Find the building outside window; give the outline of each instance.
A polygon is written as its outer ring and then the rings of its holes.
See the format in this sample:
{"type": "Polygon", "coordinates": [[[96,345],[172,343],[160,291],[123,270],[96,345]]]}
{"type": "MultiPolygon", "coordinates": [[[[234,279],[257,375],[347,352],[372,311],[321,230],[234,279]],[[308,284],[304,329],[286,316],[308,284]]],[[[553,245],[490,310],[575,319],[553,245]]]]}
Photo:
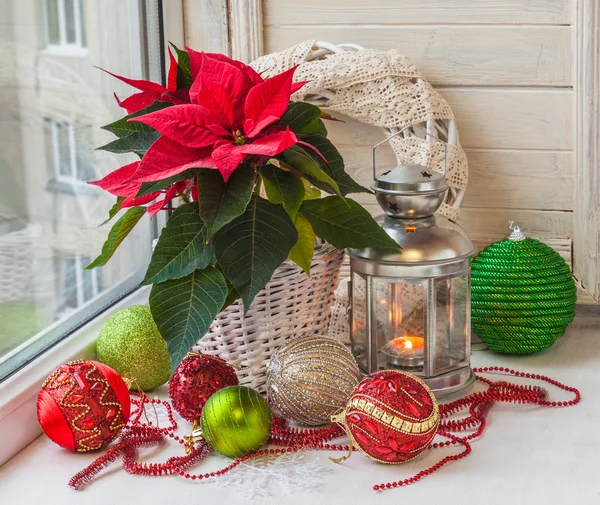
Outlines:
{"type": "Polygon", "coordinates": [[[45,0],[45,18],[46,38],[47,46],[52,49],[82,49],[87,47],[86,36],[84,10],[84,0],[45,0]]]}
{"type": "Polygon", "coordinates": [[[0,34],[0,144],[0,345],[0,382],[137,287],[142,279],[151,255],[151,244],[158,222],[146,218],[130,233],[105,267],[91,271],[83,270],[100,252],[109,230],[120,215],[104,226],[116,198],[87,184],[136,159],[135,155],[116,155],[95,149],[115,139],[110,133],[99,128],[126,115],[113,96],[125,97],[134,92],[133,88],[94,68],[98,65],[118,75],[159,80],[162,74],[157,2],[130,0],[7,0],[2,3],[2,30],[0,34]],[[116,12],[120,12],[118,23],[102,23],[116,12]],[[86,25],[85,18],[97,21],[86,25]]]}

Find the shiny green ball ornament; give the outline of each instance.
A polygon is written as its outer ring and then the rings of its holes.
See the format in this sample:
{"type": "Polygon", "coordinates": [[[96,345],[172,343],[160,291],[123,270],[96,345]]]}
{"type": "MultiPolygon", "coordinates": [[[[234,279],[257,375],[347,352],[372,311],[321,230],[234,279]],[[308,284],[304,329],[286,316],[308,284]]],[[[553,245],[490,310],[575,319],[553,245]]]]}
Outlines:
{"type": "Polygon", "coordinates": [[[202,438],[218,453],[231,458],[238,458],[257,450],[266,443],[270,434],[272,422],[272,414],[271,409],[266,400],[255,390],[242,386],[229,386],[218,391],[209,398],[202,410],[201,419],[202,438]]]}
{"type": "Polygon", "coordinates": [[[550,347],[565,331],[574,318],[576,306],[576,287],[569,267],[558,253],[544,243],[524,236],[515,226],[509,238],[486,247],[473,259],[471,267],[471,290],[472,294],[471,317],[473,332],[493,351],[509,354],[531,354],[550,347]]]}
{"type": "Polygon", "coordinates": [[[137,305],[121,309],[111,316],[102,327],[96,345],[98,360],[114,369],[121,375],[133,379],[130,389],[151,390],[169,381],[171,370],[171,360],[164,340],[161,336],[151,314],[149,306],[137,305]]]}

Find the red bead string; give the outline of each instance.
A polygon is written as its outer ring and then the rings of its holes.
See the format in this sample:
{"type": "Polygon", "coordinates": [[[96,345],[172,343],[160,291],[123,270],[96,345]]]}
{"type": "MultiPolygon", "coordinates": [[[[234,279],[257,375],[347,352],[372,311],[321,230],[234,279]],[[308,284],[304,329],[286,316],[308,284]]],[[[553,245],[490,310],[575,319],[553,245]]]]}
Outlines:
{"type": "Polygon", "coordinates": [[[463,458],[470,454],[472,449],[470,442],[482,435],[485,428],[487,415],[495,403],[501,402],[506,403],[529,404],[551,407],[564,407],[576,405],[582,399],[578,389],[563,384],[548,377],[537,374],[525,373],[502,367],[495,367],[473,368],[475,374],[488,373],[502,373],[512,376],[540,380],[563,390],[574,394],[573,400],[556,402],[548,400],[548,392],[539,386],[519,385],[503,381],[495,382],[476,374],[477,380],[487,385],[488,389],[482,392],[473,393],[465,397],[446,404],[440,405],[440,414],[441,420],[437,434],[449,440],[433,443],[429,449],[461,444],[464,448],[460,454],[447,456],[429,468],[421,471],[412,477],[407,479],[374,485],[373,490],[378,491],[409,485],[438,470],[446,464],[463,458]],[[459,420],[452,420],[447,418],[467,410],[469,415],[459,420]],[[471,429],[475,431],[465,436],[459,436],[455,434],[471,429]]]}
{"type": "MultiPolygon", "coordinates": [[[[202,440],[185,456],[172,457],[163,463],[143,463],[138,461],[138,448],[162,444],[167,436],[186,448],[186,441],[173,433],[177,428],[170,405],[166,400],[150,399],[141,392],[138,399],[131,400],[135,409],[117,444],[86,468],[72,478],[68,485],[77,489],[94,478],[100,471],[121,456],[125,470],[131,474],[156,476],[175,474],[191,480],[202,480],[223,475],[250,459],[267,455],[274,455],[313,449],[317,450],[350,451],[350,445],[329,444],[330,441],[343,435],[343,431],[337,424],[322,428],[291,428],[284,419],[274,418],[269,443],[282,448],[263,449],[239,458],[220,470],[206,473],[191,473],[187,470],[206,456],[212,449],[202,440]],[[164,428],[141,422],[146,406],[162,405],[166,410],[170,425],[164,428]]],[[[525,373],[501,367],[474,368],[474,373],[502,373],[512,376],[540,380],[575,395],[570,401],[550,401],[546,390],[538,386],[512,384],[506,381],[495,381],[476,375],[477,379],[488,386],[487,390],[474,393],[449,403],[440,405],[440,423],[437,434],[447,440],[433,443],[428,449],[433,449],[451,446],[462,446],[463,450],[459,454],[446,456],[434,465],[406,479],[373,485],[373,490],[380,491],[405,486],[416,482],[438,470],[448,463],[465,457],[473,451],[470,442],[482,435],[486,426],[486,416],[496,403],[532,404],[550,407],[564,407],[578,404],[581,398],[578,390],[542,375],[525,373]],[[456,420],[449,417],[464,413],[464,418],[456,420]],[[472,430],[469,434],[458,435],[468,430],[472,430]]]]}

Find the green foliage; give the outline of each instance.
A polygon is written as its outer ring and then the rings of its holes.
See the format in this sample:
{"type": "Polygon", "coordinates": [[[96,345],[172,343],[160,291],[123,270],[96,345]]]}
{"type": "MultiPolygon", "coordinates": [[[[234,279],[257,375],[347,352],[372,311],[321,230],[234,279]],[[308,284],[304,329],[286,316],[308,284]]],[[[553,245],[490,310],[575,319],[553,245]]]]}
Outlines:
{"type": "Polygon", "coordinates": [[[262,178],[264,185],[266,194],[270,202],[276,204],[284,204],[282,205],[293,221],[304,199],[305,193],[304,185],[300,177],[291,172],[283,170],[270,163],[259,168],[259,172],[262,178]]]}
{"type": "MultiPolygon", "coordinates": [[[[189,180],[195,185],[192,192],[182,196],[184,203],[173,212],[156,245],[143,284],[153,284],[150,296],[150,308],[162,336],[166,341],[173,368],[177,366],[194,343],[203,336],[218,313],[241,298],[246,312],[256,295],[271,278],[275,271],[288,257],[309,275],[317,236],[340,248],[380,247],[398,249],[397,245],[356,201],[343,197],[349,193],[369,192],[346,173],[342,156],[328,139],[322,111],[313,105],[297,102],[291,104],[277,125],[289,127],[301,141],[275,157],[278,163],[271,163],[262,156],[249,157],[224,181],[219,170],[194,168],[162,180],[131,185],[137,197],[165,191],[180,181],[189,180]],[[321,191],[335,195],[321,199],[321,191]],[[260,197],[262,183],[267,199],[260,197]]],[[[103,127],[119,138],[100,148],[115,153],[135,152],[142,157],[160,134],[145,124],[127,120],[174,105],[156,100],[151,106],[103,127]]],[[[132,207],[111,228],[100,255],[87,268],[104,265],[147,210],[143,207],[132,207]]],[[[177,88],[189,88],[192,80],[188,53],[172,45],[178,59],[177,88]]],[[[109,213],[109,220],[116,216],[124,197],[119,197],[109,213]]]]}
{"type": "Polygon", "coordinates": [[[200,170],[197,177],[200,206],[200,215],[207,228],[207,241],[211,238],[217,231],[244,212],[250,200],[254,186],[255,176],[254,170],[247,165],[241,165],[231,176],[226,184],[218,171],[208,169],[200,170]]]}
{"type": "Polygon", "coordinates": [[[190,179],[194,177],[198,171],[193,169],[184,172],[168,178],[162,180],[151,182],[146,182],[142,183],[136,197],[137,198],[165,189],[169,187],[173,184],[180,181],[190,179]]]}
{"type": "Polygon", "coordinates": [[[179,49],[176,45],[171,42],[168,43],[172,46],[175,51],[177,55],[178,70],[177,71],[177,89],[184,88],[189,89],[192,84],[192,80],[190,64],[189,54],[184,50],[179,49]]]}
{"type": "Polygon", "coordinates": [[[327,136],[327,131],[321,117],[321,111],[317,106],[302,102],[291,102],[286,112],[281,118],[278,124],[288,126],[295,133],[300,136],[314,134],[318,134],[323,136],[327,136]]]}
{"type": "Polygon", "coordinates": [[[119,212],[121,204],[125,201],[125,197],[119,196],[121,197],[117,197],[115,204],[113,205],[109,211],[109,215],[107,219],[98,226],[100,227],[104,225],[113,219],[118,212],[119,212]]]}
{"type": "Polygon", "coordinates": [[[298,234],[298,238],[297,242],[290,252],[288,257],[301,268],[303,269],[308,276],[310,276],[310,269],[316,241],[316,236],[310,223],[305,217],[298,213],[295,217],[294,224],[298,234]]]}
{"type": "Polygon", "coordinates": [[[149,132],[154,132],[153,128],[139,122],[128,122],[129,119],[147,114],[174,105],[168,102],[155,101],[153,104],[135,113],[133,113],[118,120],[102,127],[102,129],[109,131],[118,137],[123,138],[136,133],[149,132]]]}
{"type": "Polygon", "coordinates": [[[221,268],[240,296],[247,311],[256,294],[266,285],[275,270],[287,257],[298,238],[296,228],[283,208],[255,195],[254,195],[245,212],[225,226],[215,234],[214,244],[217,258],[221,268]]]}
{"type": "Polygon", "coordinates": [[[192,346],[207,332],[210,325],[222,308],[227,296],[227,284],[219,269],[212,267],[208,267],[203,270],[196,270],[185,277],[177,279],[173,279],[154,285],[150,293],[149,302],[153,317],[162,336],[167,341],[167,348],[171,357],[172,371],[178,366],[192,346]]]}
{"type": "Polygon", "coordinates": [[[198,201],[179,206],[171,216],[161,234],[152,256],[143,284],[153,284],[183,277],[198,269],[203,269],[216,261],[212,244],[207,243],[207,228],[200,218],[198,201]]]}
{"type": "Polygon", "coordinates": [[[100,266],[104,266],[113,255],[117,248],[146,212],[146,208],[142,207],[133,207],[128,209],[126,213],[113,225],[103,246],[100,255],[90,264],[86,267],[86,271],[100,266]]]}
{"type": "Polygon", "coordinates": [[[303,202],[300,212],[310,223],[316,235],[322,238],[339,249],[375,247],[381,248],[400,249],[395,241],[376,223],[368,212],[359,204],[353,200],[336,196],[330,196],[316,200],[308,200],[303,202]]]}
{"type": "Polygon", "coordinates": [[[125,137],[117,139],[103,146],[97,148],[98,150],[102,150],[118,154],[132,152],[136,154],[141,158],[155,141],[160,137],[160,133],[156,131],[152,131],[150,132],[142,132],[134,133],[125,137]]]}
{"type": "Polygon", "coordinates": [[[300,174],[320,189],[330,193],[340,194],[339,188],[336,182],[323,170],[318,162],[304,149],[298,146],[293,146],[282,153],[279,158],[281,160],[294,171],[300,174]]]}

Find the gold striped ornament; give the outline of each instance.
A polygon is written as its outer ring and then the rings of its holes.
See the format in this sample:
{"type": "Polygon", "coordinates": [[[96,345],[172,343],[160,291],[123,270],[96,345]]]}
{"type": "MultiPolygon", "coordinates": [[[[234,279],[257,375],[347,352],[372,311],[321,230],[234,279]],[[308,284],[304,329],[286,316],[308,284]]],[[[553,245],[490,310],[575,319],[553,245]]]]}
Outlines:
{"type": "Polygon", "coordinates": [[[269,404],[286,418],[304,425],[314,426],[329,423],[332,414],[345,406],[352,392],[360,380],[361,375],[356,361],[346,346],[334,339],[321,336],[309,336],[293,340],[276,351],[267,366],[267,388],[269,404]]]}

